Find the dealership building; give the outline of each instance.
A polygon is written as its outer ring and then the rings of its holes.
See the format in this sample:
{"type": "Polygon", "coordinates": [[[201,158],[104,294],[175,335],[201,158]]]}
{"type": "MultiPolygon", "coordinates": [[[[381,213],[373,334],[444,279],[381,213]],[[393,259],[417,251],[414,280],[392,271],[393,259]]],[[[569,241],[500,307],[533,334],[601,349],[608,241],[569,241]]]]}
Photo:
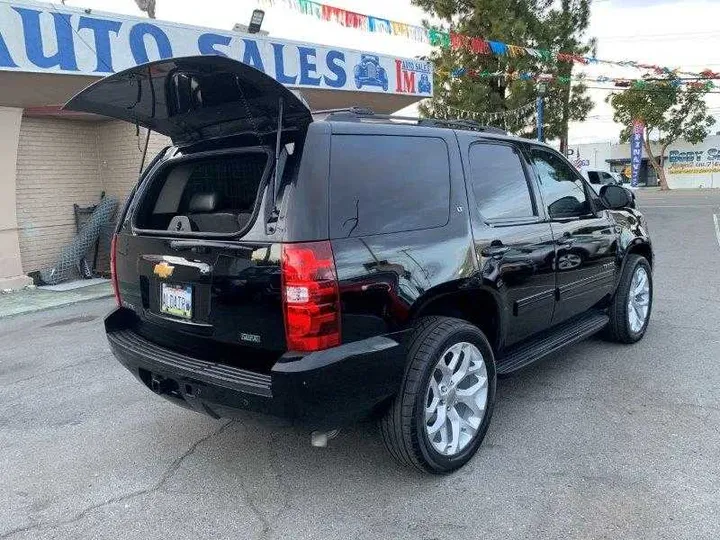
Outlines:
{"type": "MultiPolygon", "coordinates": [[[[32,282],[26,274],[50,267],[77,233],[74,205],[85,207],[98,204],[102,193],[122,201],[137,180],[145,138],[143,130],[126,123],[97,116],[63,111],[61,106],[81,89],[105,76],[160,58],[214,54],[233,58],[262,71],[301,95],[313,111],[358,105],[389,114],[432,94],[432,65],[422,61],[278,39],[269,37],[117,15],[42,3],[0,0],[0,289],[20,288],[32,282]]],[[[151,157],[169,142],[164,137],[152,134],[147,154],[151,157]]]]}

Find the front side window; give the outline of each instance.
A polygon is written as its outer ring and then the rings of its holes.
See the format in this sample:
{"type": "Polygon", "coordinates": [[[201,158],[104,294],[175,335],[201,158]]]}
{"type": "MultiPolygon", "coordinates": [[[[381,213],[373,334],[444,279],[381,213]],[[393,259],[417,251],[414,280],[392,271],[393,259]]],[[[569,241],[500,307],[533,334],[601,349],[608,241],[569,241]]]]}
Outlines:
{"type": "Polygon", "coordinates": [[[570,166],[557,155],[544,149],[532,148],[531,153],[532,160],[536,169],[550,219],[561,219],[581,217],[592,213],[591,207],[587,199],[583,183],[578,178],[570,166]]]}
{"type": "Polygon", "coordinates": [[[469,156],[472,188],[480,214],[487,220],[522,218],[534,217],[535,212],[532,200],[520,155],[511,146],[496,144],[475,144],[470,147],[469,156]]]}

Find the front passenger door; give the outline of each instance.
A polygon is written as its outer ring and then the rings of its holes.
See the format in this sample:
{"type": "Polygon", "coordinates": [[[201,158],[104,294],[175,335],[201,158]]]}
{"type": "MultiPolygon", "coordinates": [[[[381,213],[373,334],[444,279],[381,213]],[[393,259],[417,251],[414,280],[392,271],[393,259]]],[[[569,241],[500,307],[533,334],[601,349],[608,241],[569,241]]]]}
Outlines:
{"type": "Polygon", "coordinates": [[[615,282],[617,241],[614,222],[606,210],[596,212],[585,183],[573,167],[559,154],[545,147],[530,146],[530,156],[535,169],[555,241],[555,252],[554,267],[556,275],[556,304],[553,317],[553,325],[562,322],[575,315],[585,312],[612,294],[615,282]]]}

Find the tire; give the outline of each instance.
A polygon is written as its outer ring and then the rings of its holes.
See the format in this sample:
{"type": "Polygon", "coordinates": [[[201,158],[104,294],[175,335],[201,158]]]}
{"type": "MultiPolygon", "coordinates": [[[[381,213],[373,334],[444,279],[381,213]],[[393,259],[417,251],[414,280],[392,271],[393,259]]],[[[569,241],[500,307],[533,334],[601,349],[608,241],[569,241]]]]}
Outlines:
{"type": "MultiPolygon", "coordinates": [[[[653,297],[653,287],[651,267],[644,257],[635,254],[631,254],[627,256],[620,282],[614,297],[608,310],[610,321],[606,329],[605,335],[610,340],[621,343],[630,344],[637,342],[645,335],[651,316],[653,297]],[[645,301],[647,308],[643,322],[638,326],[633,314],[638,315],[643,311],[636,311],[631,306],[631,299],[635,276],[643,274],[646,276],[648,286],[645,301]]],[[[635,305],[641,305],[643,298],[635,292],[635,305]]],[[[635,291],[639,290],[636,286],[635,291]]]]}
{"type": "Polygon", "coordinates": [[[390,454],[401,464],[434,474],[445,474],[457,470],[471,459],[483,441],[491,419],[494,405],[496,385],[496,372],[493,352],[484,334],[476,327],[462,320],[448,317],[427,317],[420,319],[408,343],[407,365],[400,391],[379,423],[382,439],[390,454]],[[425,412],[435,404],[435,412],[428,421],[425,412]],[[467,378],[460,380],[462,370],[467,373],[467,378]],[[438,430],[442,418],[449,419],[438,430]],[[447,448],[443,454],[437,446],[447,448]],[[453,384],[451,374],[457,378],[453,384]],[[484,408],[480,407],[484,398],[484,408]],[[436,429],[433,435],[428,432],[436,429]]]}

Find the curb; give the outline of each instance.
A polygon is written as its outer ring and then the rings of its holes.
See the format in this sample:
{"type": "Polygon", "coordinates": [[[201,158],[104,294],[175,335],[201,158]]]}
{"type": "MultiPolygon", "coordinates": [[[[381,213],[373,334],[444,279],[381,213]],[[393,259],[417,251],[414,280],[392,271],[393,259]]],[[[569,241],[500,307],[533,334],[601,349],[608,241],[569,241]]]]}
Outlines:
{"type": "Polygon", "coordinates": [[[69,299],[51,305],[43,306],[29,306],[28,308],[21,311],[5,314],[0,313],[0,321],[19,316],[52,310],[54,309],[82,303],[97,300],[114,297],[114,293],[112,291],[108,293],[98,294],[98,295],[86,298],[79,298],[69,299]]]}

